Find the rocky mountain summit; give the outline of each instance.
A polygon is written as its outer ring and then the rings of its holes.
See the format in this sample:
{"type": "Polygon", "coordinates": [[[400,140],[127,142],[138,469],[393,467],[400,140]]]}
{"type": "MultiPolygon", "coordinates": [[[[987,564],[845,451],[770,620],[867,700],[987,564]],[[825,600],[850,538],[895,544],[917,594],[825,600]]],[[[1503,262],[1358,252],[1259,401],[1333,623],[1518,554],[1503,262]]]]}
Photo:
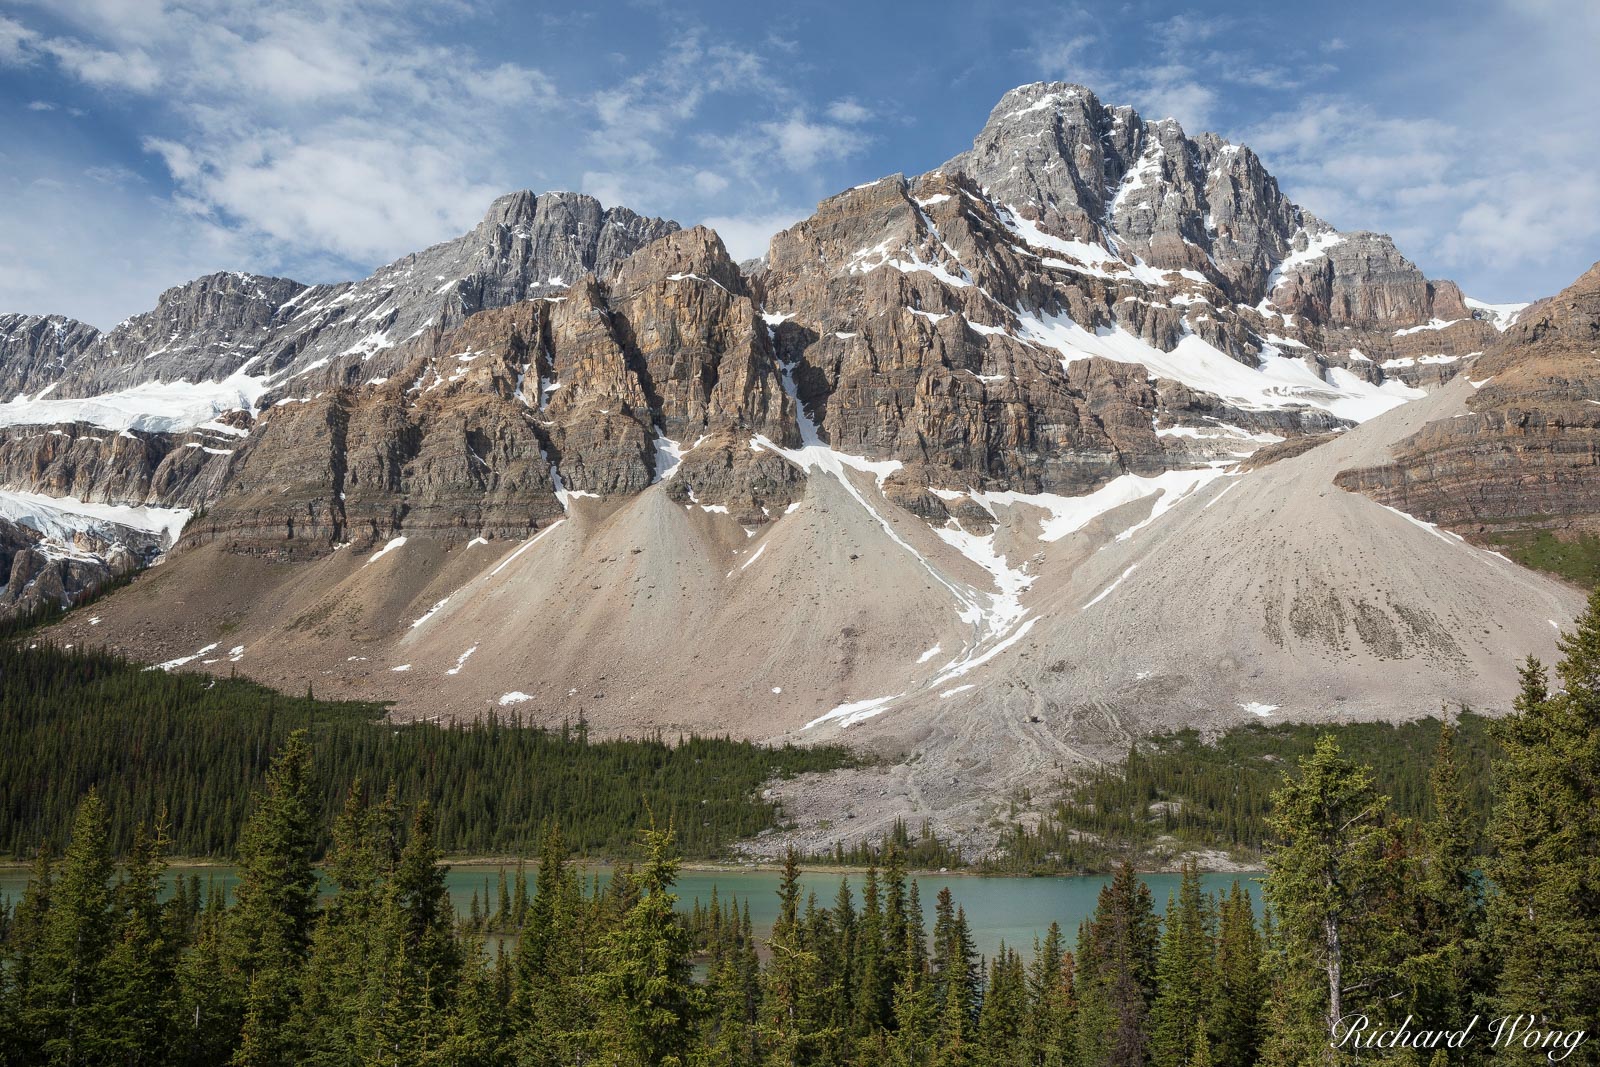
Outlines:
{"type": "Polygon", "coordinates": [[[1040,82],[1009,91],[996,106],[972,149],[952,159],[943,169],[969,175],[994,198],[1058,238],[1109,248],[1127,260],[1166,270],[1196,272],[1215,284],[1232,303],[1255,306],[1266,300],[1276,311],[1318,324],[1358,328],[1474,318],[1454,283],[1430,283],[1381,233],[1342,233],[1289,201],[1249,147],[1234,145],[1209,132],[1190,139],[1174,119],[1146,122],[1130,106],[1106,106],[1085,86],[1040,82]]]}
{"type": "Polygon", "coordinates": [[[587,274],[607,277],[635,250],[678,229],[674,222],[639,216],[624,208],[604,208],[593,197],[572,193],[536,194],[524,191],[498,198],[471,232],[388,264],[363,281],[309,286],[290,280],[232,272],[209,275],[163,292],[154,310],[130,318],[106,333],[59,316],[31,321],[15,315],[0,320],[0,380],[10,396],[20,393],[57,400],[111,394],[155,382],[203,383],[236,380],[244,396],[257,400],[290,385],[356,384],[375,355],[430,329],[452,327],[478,311],[560,291],[587,274]]]}
{"type": "Polygon", "coordinates": [[[205,518],[190,526],[185,540],[198,544],[222,538],[236,548],[298,556],[325,554],[344,542],[362,547],[403,533],[464,541],[477,537],[520,538],[562,514],[569,499],[636,493],[673,475],[688,450],[680,441],[713,439],[690,465],[698,472],[714,448],[721,453],[719,474],[705,478],[718,502],[736,502],[746,521],[761,522],[760,503],[788,504],[799,481],[777,457],[746,459],[752,434],[798,444],[792,408],[780,385],[767,332],[737,270],[713,232],[698,228],[671,234],[637,253],[607,285],[590,276],[556,297],[524,301],[473,316],[451,331],[431,330],[390,357],[399,367],[385,380],[281,402],[266,412],[229,462],[229,471],[205,518]]]}
{"type": "Polygon", "coordinates": [[[60,315],[38,316],[18,314],[0,315],[0,396],[7,397],[25,393],[35,381],[44,385],[59,380],[72,360],[98,338],[98,331],[91,326],[60,315]]]}
{"type": "MultiPolygon", "coordinates": [[[[0,607],[76,602],[114,574],[164,559],[61,631],[161,663],[245,670],[267,682],[395,701],[397,715],[476,715],[511,707],[548,722],[583,714],[600,730],[729,730],[756,737],[843,737],[918,758],[880,813],[990,819],[973,781],[1001,782],[1121,748],[1136,734],[1176,723],[1219,726],[1256,716],[1393,718],[1433,710],[1442,697],[1495,708],[1522,652],[1545,653],[1577,594],[1427,525],[1456,520],[1423,483],[1432,454],[1390,453],[1392,443],[1475,419],[1509,439],[1538,369],[1498,416],[1483,408],[1523,371],[1483,369],[1528,346],[1578,355],[1574,311],[1486,306],[1421,273],[1381,234],[1341,233],[1287,200],[1250,149],[1102,103],[1080,86],[1041,83],[1007,93],[970,149],[929,174],[888,176],[838,193],[741,267],[712,230],[643,217],[569,193],[502,197],[474,231],[338,286],[221,273],[167,291],[156,308],[102,335],[66,320],[0,319],[0,480],[0,560],[10,576],[0,607]],[[1492,612],[1503,629],[1492,636],[1467,623],[1492,612]]],[[[1495,490],[1521,508],[1581,480],[1575,408],[1562,399],[1560,444],[1544,447],[1547,490],[1495,490]]],[[[1486,480],[1481,456],[1461,462],[1462,486],[1486,480]]]]}

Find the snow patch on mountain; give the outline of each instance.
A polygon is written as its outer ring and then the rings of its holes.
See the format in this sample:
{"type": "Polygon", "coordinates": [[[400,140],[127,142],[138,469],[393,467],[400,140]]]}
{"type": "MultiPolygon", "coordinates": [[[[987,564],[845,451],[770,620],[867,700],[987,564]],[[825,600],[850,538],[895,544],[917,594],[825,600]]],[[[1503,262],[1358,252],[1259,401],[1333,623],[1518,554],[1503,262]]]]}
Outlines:
{"type": "Polygon", "coordinates": [[[1177,381],[1193,389],[1213,393],[1243,409],[1261,411],[1300,407],[1319,408],[1354,422],[1364,421],[1426,393],[1395,379],[1376,386],[1337,366],[1329,369],[1327,378],[1319,376],[1304,360],[1285,356],[1275,345],[1265,345],[1256,369],[1241,363],[1193,333],[1186,334],[1172,351],[1166,353],[1118,326],[1087,330],[1067,316],[1034,313],[1018,316],[1020,338],[1061,352],[1063,367],[1094,356],[1145,366],[1156,377],[1177,381]]]}
{"type": "Polygon", "coordinates": [[[1046,542],[1057,541],[1084,528],[1096,519],[1126,504],[1152,496],[1157,496],[1157,503],[1149,519],[1154,519],[1206,484],[1228,473],[1221,466],[1196,469],[1168,471],[1153,476],[1127,475],[1119,476],[1093,492],[1077,496],[1009,491],[971,492],[969,497],[995,515],[997,507],[1024,505],[1044,510],[1049,516],[1040,523],[1039,540],[1046,542]]]}
{"type": "Polygon", "coordinates": [[[238,410],[253,411],[267,388],[266,379],[236,374],[220,381],[143,383],[120,391],[82,398],[16,399],[0,405],[0,427],[76,423],[84,423],[114,431],[137,431],[153,433],[178,433],[213,425],[220,414],[238,410]]]}
{"type": "Polygon", "coordinates": [[[174,542],[193,513],[190,509],[116,505],[84,501],[71,496],[53,497],[27,492],[0,490],[0,517],[36,530],[49,540],[64,546],[71,546],[75,532],[90,532],[112,542],[124,540],[127,531],[156,536],[164,548],[174,542]]]}
{"type": "Polygon", "coordinates": [[[1463,301],[1468,308],[1479,313],[1476,317],[1488,322],[1498,330],[1502,332],[1515,323],[1521,312],[1529,306],[1528,302],[1498,303],[1489,303],[1464,296],[1463,301]]]}
{"type": "Polygon", "coordinates": [[[1325,257],[1328,251],[1347,240],[1345,235],[1330,229],[1313,235],[1302,229],[1295,234],[1295,241],[1305,238],[1305,247],[1291,252],[1270,272],[1266,282],[1266,290],[1269,296],[1284,282],[1286,273],[1325,257]]]}

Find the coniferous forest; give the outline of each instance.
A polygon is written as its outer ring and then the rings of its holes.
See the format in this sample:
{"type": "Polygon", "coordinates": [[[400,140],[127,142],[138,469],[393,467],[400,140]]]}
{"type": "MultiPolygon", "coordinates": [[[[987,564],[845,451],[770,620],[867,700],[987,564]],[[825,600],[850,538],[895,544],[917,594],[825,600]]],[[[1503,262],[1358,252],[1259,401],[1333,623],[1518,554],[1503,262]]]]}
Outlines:
{"type": "Polygon", "coordinates": [[[312,789],[323,809],[336,807],[354,780],[395,784],[400,804],[428,803],[434,812],[436,841],[445,852],[477,854],[532,854],[542,825],[559,817],[570,846],[583,855],[625,856],[636,846],[635,829],[652,815],[676,827],[680,847],[695,858],[717,855],[730,843],[776,824],[779,811],[757,793],[770,777],[838,767],[852,759],[842,748],[767,747],[723,738],[590,739],[582,722],[543,730],[512,716],[461,724],[416,723],[398,726],[382,720],[383,706],[288,696],[251,682],[148,669],[103,652],[0,643],[0,855],[29,857],[41,841],[66,839],[79,800],[93,787],[106,807],[108,841],[117,856],[131,848],[136,826],[164,815],[169,849],[185,857],[234,857],[252,794],[292,730],[304,729],[310,742],[312,789]]]}
{"type": "MultiPolygon", "coordinates": [[[[591,739],[581,720],[556,729],[541,729],[514,715],[466,723],[388,724],[381,705],[287,695],[249,681],[152,670],[102,651],[0,641],[0,856],[27,859],[41,841],[66,839],[79,799],[92,787],[105,800],[113,854],[126,854],[136,826],[164,811],[171,854],[182,857],[232,859],[253,791],[291,729],[308,730],[316,790],[325,809],[338,804],[352,781],[394,782],[401,803],[430,802],[442,851],[456,855],[531,855],[543,824],[559,817],[570,847],[580,856],[623,857],[636,852],[636,828],[650,816],[675,824],[680,848],[692,859],[719,858],[737,840],[778,824],[783,814],[758,794],[768,778],[843,767],[857,757],[840,748],[768,747],[722,738],[591,739]]],[[[1309,753],[1328,727],[1275,724],[1242,728],[1209,740],[1190,730],[1139,741],[1120,764],[1102,766],[1063,786],[1061,798],[1035,827],[1014,820],[1001,827],[999,847],[988,856],[965,856],[921,827],[900,826],[884,839],[805,857],[808,862],[867,865],[893,844],[913,868],[976,866],[991,873],[1109,872],[1123,857],[1154,862],[1182,847],[1219,848],[1256,860],[1268,839],[1269,800],[1286,762],[1309,753]]],[[[1442,722],[1429,718],[1406,724],[1343,724],[1335,732],[1350,758],[1368,766],[1399,814],[1419,819],[1429,812],[1428,772],[1442,722]]],[[[1488,816],[1492,741],[1489,720],[1465,712],[1455,717],[1458,755],[1466,766],[1468,810],[1480,830],[1488,816]]]]}
{"type": "Polygon", "coordinates": [[[1147,886],[1123,863],[1102,891],[1092,919],[979,960],[960,901],[941,891],[931,929],[924,929],[918,887],[896,850],[828,902],[802,896],[792,854],[779,887],[780,913],[769,937],[756,939],[746,910],[729,901],[685,918],[672,892],[682,852],[671,822],[642,825],[640,859],[602,884],[581,879],[559,825],[545,827],[533,886],[518,881],[507,936],[491,944],[448,904],[434,807],[354,779],[330,810],[315,772],[317,737],[303,728],[288,732],[263,777],[238,836],[239,885],[231,895],[183,889],[162,900],[163,854],[170,846],[165,815],[137,822],[124,864],[113,862],[112,803],[92,789],[79,802],[64,853],[40,849],[27,893],[3,917],[4,966],[0,968],[0,1056],[5,1064],[213,1064],[1003,1065],[1094,1067],[1344,1064],[1377,1057],[1404,1064],[1595,1063],[1600,992],[1600,592],[1562,646],[1554,677],[1531,658],[1522,668],[1515,712],[1491,727],[1497,741],[1488,832],[1480,834],[1472,813],[1473,777],[1454,728],[1440,730],[1423,817],[1403,816],[1367,769],[1325,736],[1282,775],[1270,798],[1262,919],[1239,884],[1220,897],[1206,894],[1192,865],[1160,920],[1147,886]]]}
{"type": "Polygon", "coordinates": [[[1464,800],[1472,832],[1480,834],[1489,817],[1495,740],[1490,719],[1464,711],[1452,716],[1430,717],[1406,723],[1344,723],[1334,727],[1299,723],[1251,724],[1208,740],[1192,729],[1136,741],[1120,764],[1102,765],[1064,785],[1060,798],[1034,827],[1015,820],[1006,830],[995,855],[982,859],[983,869],[1006,873],[1047,873],[1063,870],[1109,870],[1121,857],[1157,864],[1183,848],[1225,849],[1241,860],[1258,861],[1272,839],[1270,802],[1288,764],[1311,754],[1320,739],[1332,732],[1348,758],[1366,767],[1398,815],[1420,820],[1431,813],[1430,772],[1446,717],[1452,722],[1454,755],[1464,768],[1464,800]]]}

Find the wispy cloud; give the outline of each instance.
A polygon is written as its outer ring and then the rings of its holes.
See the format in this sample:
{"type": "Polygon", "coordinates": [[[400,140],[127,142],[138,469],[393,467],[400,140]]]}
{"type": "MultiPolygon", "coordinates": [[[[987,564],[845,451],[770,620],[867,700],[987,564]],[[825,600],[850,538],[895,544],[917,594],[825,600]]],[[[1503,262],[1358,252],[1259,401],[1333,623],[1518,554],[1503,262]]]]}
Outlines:
{"type": "Polygon", "coordinates": [[[0,63],[11,65],[20,65],[29,62],[31,48],[37,35],[19,21],[0,15],[0,63]]]}
{"type": "Polygon", "coordinates": [[[837,124],[809,120],[802,111],[796,111],[781,121],[762,123],[757,126],[787,166],[803,170],[810,169],[824,161],[845,158],[860,151],[867,144],[867,138],[856,130],[837,124]]]}
{"type": "MultiPolygon", "coordinates": [[[[863,127],[876,117],[871,109],[853,98],[837,98],[823,107],[824,119],[809,114],[798,91],[773,72],[784,68],[749,48],[711,39],[705,30],[693,26],[682,29],[655,62],[588,96],[594,122],[584,141],[587,156],[595,163],[583,175],[582,188],[603,200],[655,210],[654,205],[683,202],[686,189],[699,197],[707,211],[741,231],[725,240],[751,256],[763,253],[765,238],[782,226],[767,227],[770,219],[780,216],[792,223],[788,208],[779,208],[770,163],[780,159],[791,178],[860,153],[872,140],[863,127]],[[747,112],[753,103],[773,113],[771,119],[739,122],[721,132],[710,132],[704,116],[708,108],[733,101],[747,112]],[[735,193],[747,209],[736,217],[716,203],[735,193]],[[759,251],[748,234],[763,229],[759,251]]],[[[781,51],[787,42],[774,38],[766,44],[781,51]]]]}
{"type": "Polygon", "coordinates": [[[827,106],[826,113],[828,118],[841,123],[853,125],[862,123],[872,118],[874,114],[870,109],[851,98],[845,98],[834,101],[827,106]]]}
{"type": "Polygon", "coordinates": [[[51,35],[10,24],[3,32],[19,62],[50,65],[88,89],[149,96],[168,128],[142,143],[165,163],[177,190],[172,202],[208,225],[256,246],[256,263],[291,261],[304,251],[355,261],[388,258],[468,226],[508,183],[504,171],[474,145],[507,137],[509,126],[556,103],[552,81],[535,67],[483,61],[471,48],[440,44],[384,0],[262,5],[65,0],[54,12],[73,26],[70,33],[51,35]]]}
{"type": "Polygon", "coordinates": [[[772,236],[802,220],[810,214],[810,208],[793,207],[770,212],[735,215],[715,215],[702,219],[703,224],[717,231],[730,254],[737,262],[765,256],[772,236]]]}
{"type": "Polygon", "coordinates": [[[1536,295],[1598,237],[1600,155],[1589,102],[1600,96],[1600,68],[1589,53],[1600,30],[1600,6],[1578,0],[1486,0],[1471,18],[1440,18],[1444,0],[1396,10],[1380,32],[1355,12],[1234,7],[1220,16],[1165,0],[1097,6],[1030,0],[990,11],[938,0],[916,21],[862,9],[860,48],[803,16],[731,15],[695,5],[623,0],[553,13],[495,0],[274,0],[0,0],[0,60],[11,86],[0,119],[13,125],[0,178],[0,238],[14,258],[0,273],[0,310],[74,301],[102,318],[142,285],[149,298],[193,268],[240,267],[320,280],[351,274],[471,227],[491,198],[511,188],[577,188],[648,213],[717,222],[735,255],[752,256],[819,198],[872,175],[935,165],[964,146],[987,109],[1010,85],[1039,78],[1084,82],[1109,101],[1254,144],[1291,195],[1339,226],[1387,229],[1431,273],[1464,275],[1485,297],[1536,295]],[[108,278],[106,260],[119,256],[131,280],[108,278]]]}

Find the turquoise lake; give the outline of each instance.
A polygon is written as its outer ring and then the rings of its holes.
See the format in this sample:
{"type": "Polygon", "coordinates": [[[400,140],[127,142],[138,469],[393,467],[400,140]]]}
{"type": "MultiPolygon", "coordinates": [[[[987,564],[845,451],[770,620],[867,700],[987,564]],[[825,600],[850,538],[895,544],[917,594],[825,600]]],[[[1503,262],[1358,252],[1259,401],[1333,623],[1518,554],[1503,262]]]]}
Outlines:
{"type": "MultiPolygon", "coordinates": [[[[979,952],[991,957],[1002,942],[1029,952],[1035,937],[1042,936],[1052,921],[1059,922],[1071,945],[1079,923],[1092,914],[1100,888],[1109,880],[1105,876],[1021,878],[983,877],[930,873],[915,875],[930,930],[936,896],[941,888],[949,886],[957,904],[964,908],[979,952]]],[[[705,904],[715,887],[720,899],[748,900],[757,935],[766,935],[777,912],[777,872],[762,870],[684,870],[677,885],[681,908],[690,910],[696,898],[705,904]]],[[[491,901],[495,896],[500,865],[454,865],[447,878],[456,908],[465,914],[475,890],[482,897],[487,883],[491,901]]],[[[862,875],[808,870],[801,879],[805,891],[815,893],[819,906],[831,906],[842,878],[849,878],[858,903],[862,875]]],[[[1259,900],[1258,873],[1203,875],[1204,889],[1214,893],[1226,892],[1236,878],[1259,900]]],[[[1140,876],[1150,886],[1157,910],[1161,912],[1180,881],[1177,874],[1151,874],[1140,876]]],[[[235,881],[231,869],[223,867],[172,868],[171,876],[216,878],[228,887],[235,881]]],[[[26,869],[0,869],[0,895],[17,899],[26,883],[26,869]]],[[[609,878],[610,868],[594,867],[585,872],[609,878]]]]}

